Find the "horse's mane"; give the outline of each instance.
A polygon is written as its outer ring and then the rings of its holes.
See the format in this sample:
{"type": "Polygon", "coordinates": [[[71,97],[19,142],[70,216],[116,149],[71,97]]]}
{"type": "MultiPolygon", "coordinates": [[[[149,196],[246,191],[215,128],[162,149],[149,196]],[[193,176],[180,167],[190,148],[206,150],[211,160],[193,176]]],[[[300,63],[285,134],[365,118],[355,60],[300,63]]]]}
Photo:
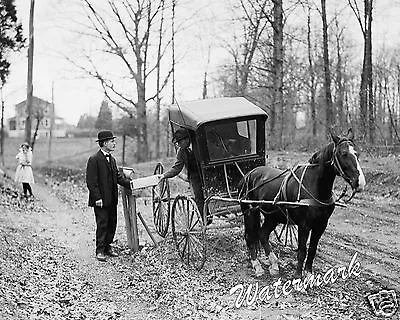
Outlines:
{"type": "Polygon", "coordinates": [[[321,149],[313,154],[311,158],[310,158],[308,162],[311,164],[315,164],[324,163],[330,161],[332,158],[334,144],[335,143],[331,142],[321,149]]]}

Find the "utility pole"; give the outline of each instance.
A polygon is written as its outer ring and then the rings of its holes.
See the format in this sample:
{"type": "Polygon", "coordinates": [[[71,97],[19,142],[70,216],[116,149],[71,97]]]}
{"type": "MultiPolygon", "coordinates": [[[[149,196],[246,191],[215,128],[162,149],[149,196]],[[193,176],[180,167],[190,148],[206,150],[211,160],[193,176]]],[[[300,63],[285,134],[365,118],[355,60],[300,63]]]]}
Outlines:
{"type": "Polygon", "coordinates": [[[33,62],[34,40],[34,8],[35,0],[31,0],[30,12],[29,27],[29,37],[28,60],[28,65],[27,88],[26,111],[27,115],[25,125],[25,140],[31,145],[31,132],[32,112],[33,90],[33,62]]]}
{"type": "MultiPolygon", "coordinates": [[[[175,22],[176,14],[175,16],[176,4],[176,0],[173,0],[172,3],[172,26],[171,24],[172,30],[172,100],[171,105],[175,104],[175,65],[176,67],[175,60],[175,22]]],[[[170,135],[172,134],[170,126],[168,122],[167,127],[167,156],[170,156],[170,135]]]]}

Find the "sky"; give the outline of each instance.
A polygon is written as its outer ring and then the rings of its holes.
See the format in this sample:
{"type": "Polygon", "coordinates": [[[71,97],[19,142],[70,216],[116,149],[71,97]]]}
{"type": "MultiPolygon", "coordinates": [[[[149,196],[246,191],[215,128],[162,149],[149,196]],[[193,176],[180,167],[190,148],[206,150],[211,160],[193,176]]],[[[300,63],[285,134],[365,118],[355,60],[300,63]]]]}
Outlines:
{"type": "MultiPolygon", "coordinates": [[[[90,79],[83,79],[81,74],[62,56],[66,55],[73,57],[76,49],[77,35],[70,31],[79,14],[76,8],[71,7],[69,0],[35,0],[35,28],[34,32],[35,46],[34,50],[33,93],[37,97],[50,101],[54,101],[57,115],[64,118],[69,124],[76,124],[83,113],[97,116],[102,101],[104,96],[98,82],[90,79]]],[[[185,42],[180,44],[181,48],[187,46],[188,50],[184,58],[177,67],[176,86],[178,100],[191,100],[201,98],[203,76],[206,66],[206,55],[208,43],[215,45],[216,38],[214,34],[217,27],[208,21],[201,29],[202,37],[192,30],[188,30],[185,42]]],[[[399,44],[400,34],[400,1],[394,0],[376,0],[373,30],[375,47],[383,45],[388,46],[399,44]]],[[[13,116],[14,112],[14,105],[26,99],[27,67],[27,48],[19,54],[13,56],[10,76],[4,89],[5,111],[5,118],[13,116]]],[[[212,16],[214,23],[226,16],[222,0],[197,0],[193,2],[202,9],[201,13],[208,17],[212,16]]],[[[19,18],[22,23],[26,36],[28,31],[30,0],[15,0],[19,18]]],[[[211,50],[210,64],[207,71],[211,72],[226,59],[226,51],[222,48],[215,48],[211,50]]],[[[356,34],[359,30],[359,26],[354,22],[353,30],[356,34]]],[[[348,2],[344,0],[336,0],[340,6],[348,2]]],[[[200,26],[196,26],[198,32],[200,26]]]]}

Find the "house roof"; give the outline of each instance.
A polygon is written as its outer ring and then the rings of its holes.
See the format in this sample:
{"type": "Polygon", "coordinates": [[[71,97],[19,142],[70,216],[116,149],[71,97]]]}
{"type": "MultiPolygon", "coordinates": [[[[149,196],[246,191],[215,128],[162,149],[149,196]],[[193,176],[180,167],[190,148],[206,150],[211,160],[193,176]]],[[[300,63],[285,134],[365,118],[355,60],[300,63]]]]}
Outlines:
{"type": "Polygon", "coordinates": [[[174,122],[181,126],[195,130],[201,125],[208,122],[246,116],[262,116],[267,118],[266,112],[254,104],[243,97],[226,97],[222,98],[217,98],[192,101],[175,104],[170,107],[169,112],[170,121],[174,122]]]}
{"type": "MultiPolygon", "coordinates": [[[[51,103],[43,99],[34,96],[33,95],[32,100],[33,105],[44,105],[42,104],[50,105],[51,103]]],[[[16,108],[23,106],[25,107],[26,103],[26,100],[23,101],[15,105],[16,108]]]]}

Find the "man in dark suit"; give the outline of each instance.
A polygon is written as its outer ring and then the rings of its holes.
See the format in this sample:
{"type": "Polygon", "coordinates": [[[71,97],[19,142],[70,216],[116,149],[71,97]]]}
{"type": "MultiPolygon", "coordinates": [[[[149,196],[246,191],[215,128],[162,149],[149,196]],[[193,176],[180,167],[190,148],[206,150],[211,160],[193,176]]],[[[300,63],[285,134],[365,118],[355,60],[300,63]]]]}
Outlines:
{"type": "Polygon", "coordinates": [[[89,192],[89,206],[93,207],[96,220],[96,256],[99,261],[106,261],[106,255],[114,257],[119,255],[110,245],[113,241],[117,224],[118,184],[130,189],[130,180],[122,176],[117,167],[115,158],[110,155],[115,149],[116,143],[112,131],[104,130],[98,133],[98,139],[96,140],[99,144],[100,150],[89,158],[87,162],[86,173],[86,181],[89,192]]]}

